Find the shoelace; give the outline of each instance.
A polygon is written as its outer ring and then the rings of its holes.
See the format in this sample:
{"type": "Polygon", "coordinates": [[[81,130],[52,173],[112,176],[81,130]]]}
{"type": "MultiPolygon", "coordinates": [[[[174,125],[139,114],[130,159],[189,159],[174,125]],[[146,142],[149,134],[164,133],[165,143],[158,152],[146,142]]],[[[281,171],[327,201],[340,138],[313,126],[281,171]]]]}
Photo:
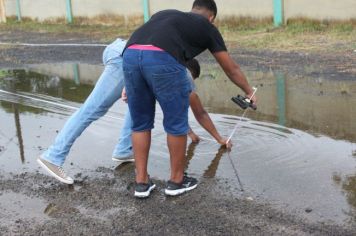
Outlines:
{"type": "Polygon", "coordinates": [[[184,172],[183,181],[183,182],[192,180],[192,177],[189,177],[187,172],[184,172]]]}
{"type": "Polygon", "coordinates": [[[61,175],[65,178],[66,178],[66,175],[63,168],[62,167],[58,167],[58,169],[61,175]]]}

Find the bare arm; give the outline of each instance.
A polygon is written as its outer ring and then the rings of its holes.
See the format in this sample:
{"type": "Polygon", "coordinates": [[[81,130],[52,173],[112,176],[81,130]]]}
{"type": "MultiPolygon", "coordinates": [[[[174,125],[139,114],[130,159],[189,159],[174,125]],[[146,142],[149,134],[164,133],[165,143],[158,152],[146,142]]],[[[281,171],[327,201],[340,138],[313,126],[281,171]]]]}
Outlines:
{"type": "Polygon", "coordinates": [[[121,99],[125,102],[127,103],[128,101],[126,92],[126,88],[124,87],[121,94],[121,99]]]}
{"type": "MultiPolygon", "coordinates": [[[[195,117],[201,126],[210,134],[215,138],[218,143],[222,145],[226,145],[227,143],[227,139],[222,137],[216,129],[209,115],[205,110],[202,105],[200,100],[198,94],[193,91],[190,95],[190,105],[195,117]]],[[[228,143],[228,147],[232,146],[228,143]]]]}
{"type": "Polygon", "coordinates": [[[198,143],[200,140],[199,136],[195,134],[193,130],[190,128],[188,134],[188,135],[192,141],[194,143],[198,143]]]}
{"type": "Polygon", "coordinates": [[[226,51],[220,51],[222,52],[217,52],[213,54],[215,58],[231,81],[239,87],[244,91],[247,97],[249,97],[255,104],[257,101],[257,99],[254,95],[251,99],[251,97],[253,93],[253,89],[252,88],[247,81],[246,77],[240,69],[239,65],[234,61],[226,51]]]}

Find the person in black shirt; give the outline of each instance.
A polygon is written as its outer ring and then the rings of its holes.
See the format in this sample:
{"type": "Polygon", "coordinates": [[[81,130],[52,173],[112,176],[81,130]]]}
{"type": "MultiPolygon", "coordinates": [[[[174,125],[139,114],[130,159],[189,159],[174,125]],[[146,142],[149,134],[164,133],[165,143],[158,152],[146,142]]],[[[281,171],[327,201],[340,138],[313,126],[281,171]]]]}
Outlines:
{"type": "MultiPolygon", "coordinates": [[[[187,78],[185,66],[186,62],[208,49],[213,55],[231,81],[243,90],[252,102],[256,103],[256,98],[253,94],[253,90],[238,66],[232,59],[228,53],[223,39],[217,28],[212,24],[217,14],[217,8],[214,0],[195,0],[191,12],[186,13],[176,10],[165,10],[154,14],[150,20],[134,32],[128,41],[123,56],[123,67],[129,108],[133,122],[132,128],[133,132],[132,138],[136,169],[136,178],[135,197],[148,197],[151,191],[155,188],[155,184],[150,180],[147,171],[147,165],[151,139],[151,130],[154,126],[155,101],[158,100],[164,115],[163,125],[167,135],[167,142],[170,154],[171,174],[165,190],[166,195],[175,196],[196,188],[197,180],[184,174],[186,142],[189,130],[188,119],[188,112],[190,88],[190,84],[187,78]]],[[[232,144],[226,143],[227,147],[232,144]]]]}

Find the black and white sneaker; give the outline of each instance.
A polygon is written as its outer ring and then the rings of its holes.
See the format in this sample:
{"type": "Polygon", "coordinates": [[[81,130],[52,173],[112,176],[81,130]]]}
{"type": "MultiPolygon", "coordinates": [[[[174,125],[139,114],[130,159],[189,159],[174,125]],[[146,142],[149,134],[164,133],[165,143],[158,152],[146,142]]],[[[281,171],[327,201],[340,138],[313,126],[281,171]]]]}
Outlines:
{"type": "Polygon", "coordinates": [[[150,193],[156,186],[153,182],[149,179],[148,183],[136,183],[134,196],[138,198],[145,198],[149,197],[150,193]]]}
{"type": "Polygon", "coordinates": [[[169,181],[167,182],[167,186],[165,190],[165,194],[171,196],[176,196],[182,194],[186,192],[194,189],[197,187],[198,183],[197,179],[190,177],[189,177],[186,175],[184,175],[182,183],[178,184],[171,181],[169,181]]]}

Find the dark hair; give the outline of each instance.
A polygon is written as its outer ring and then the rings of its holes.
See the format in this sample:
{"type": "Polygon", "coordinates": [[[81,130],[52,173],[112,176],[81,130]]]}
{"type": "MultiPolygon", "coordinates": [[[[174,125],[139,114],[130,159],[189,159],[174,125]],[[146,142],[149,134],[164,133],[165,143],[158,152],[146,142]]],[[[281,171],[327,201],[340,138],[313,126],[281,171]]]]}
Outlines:
{"type": "Polygon", "coordinates": [[[216,4],[214,0],[195,0],[193,3],[193,4],[192,8],[199,7],[205,8],[213,12],[214,16],[214,19],[217,15],[217,8],[216,4]]]}
{"type": "Polygon", "coordinates": [[[200,70],[201,70],[199,62],[195,59],[194,58],[186,62],[186,67],[188,68],[192,75],[193,79],[195,79],[199,77],[200,75],[200,70]]]}

